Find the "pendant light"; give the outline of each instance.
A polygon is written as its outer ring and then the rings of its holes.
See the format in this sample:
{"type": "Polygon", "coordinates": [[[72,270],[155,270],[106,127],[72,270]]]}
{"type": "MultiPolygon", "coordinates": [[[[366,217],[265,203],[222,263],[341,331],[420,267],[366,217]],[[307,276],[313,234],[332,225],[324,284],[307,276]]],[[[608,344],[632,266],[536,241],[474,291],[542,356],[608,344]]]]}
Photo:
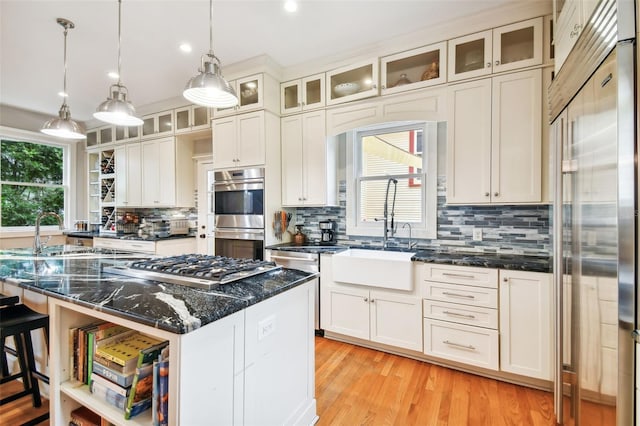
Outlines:
{"type": "Polygon", "coordinates": [[[127,126],[143,125],[143,121],[139,118],[135,116],[135,109],[131,103],[127,100],[128,90],[121,82],[121,5],[122,1],[118,0],[118,80],[117,84],[111,85],[109,90],[111,95],[107,100],[101,103],[93,115],[97,119],[114,125],[127,126]]]}
{"type": "Polygon", "coordinates": [[[71,119],[70,110],[67,104],[67,38],[68,30],[75,27],[74,23],[64,18],[57,18],[56,22],[64,28],[64,66],[63,101],[62,105],[59,111],[59,116],[51,119],[46,122],[41,129],[41,132],[49,135],[69,139],[82,139],[86,138],[85,129],[79,124],[71,119]]]}
{"type": "Polygon", "coordinates": [[[208,107],[225,108],[236,106],[238,103],[238,99],[234,90],[221,74],[220,61],[215,55],[213,51],[213,0],[210,0],[209,22],[210,30],[210,45],[209,52],[201,57],[201,68],[198,70],[199,74],[189,80],[183,92],[183,96],[188,100],[195,104],[208,107]]]}

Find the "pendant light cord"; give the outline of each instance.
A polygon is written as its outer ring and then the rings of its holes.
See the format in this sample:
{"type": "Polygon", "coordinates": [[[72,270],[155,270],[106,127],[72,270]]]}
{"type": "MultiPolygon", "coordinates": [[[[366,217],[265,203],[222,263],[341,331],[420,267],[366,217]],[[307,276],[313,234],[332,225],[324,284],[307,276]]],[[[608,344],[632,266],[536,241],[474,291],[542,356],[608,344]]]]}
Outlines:
{"type": "Polygon", "coordinates": [[[64,65],[63,88],[63,94],[64,92],[63,101],[63,107],[67,105],[68,92],[67,91],[67,45],[68,23],[63,23],[64,31],[64,47],[63,51],[64,57],[64,65]]]}
{"type": "Polygon", "coordinates": [[[210,0],[209,21],[210,25],[210,47],[209,52],[211,56],[215,56],[213,50],[213,0],[210,0]]]}
{"type": "Polygon", "coordinates": [[[121,32],[121,8],[122,0],[118,0],[118,82],[117,86],[121,87],[121,32]]]}

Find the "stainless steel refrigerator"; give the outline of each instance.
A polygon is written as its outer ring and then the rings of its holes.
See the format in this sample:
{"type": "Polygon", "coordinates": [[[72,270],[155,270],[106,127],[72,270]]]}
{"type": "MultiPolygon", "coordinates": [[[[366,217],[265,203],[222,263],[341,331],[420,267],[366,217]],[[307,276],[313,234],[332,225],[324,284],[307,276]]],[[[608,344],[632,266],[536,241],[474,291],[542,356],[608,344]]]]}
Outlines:
{"type": "Polygon", "coordinates": [[[634,365],[635,355],[634,330],[638,327],[637,256],[637,210],[638,188],[637,153],[638,142],[636,14],[637,0],[602,0],[549,89],[554,149],[555,190],[553,216],[556,339],[555,410],[557,423],[571,425],[634,425],[636,415],[634,411],[636,390],[634,365]]]}

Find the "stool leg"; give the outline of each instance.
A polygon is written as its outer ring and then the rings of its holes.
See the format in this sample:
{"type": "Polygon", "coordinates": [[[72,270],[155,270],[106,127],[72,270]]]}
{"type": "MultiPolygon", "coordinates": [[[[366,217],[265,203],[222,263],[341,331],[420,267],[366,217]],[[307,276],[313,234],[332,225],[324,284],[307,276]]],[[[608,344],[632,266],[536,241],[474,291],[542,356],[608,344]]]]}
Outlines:
{"type": "Polygon", "coordinates": [[[1,377],[6,377],[9,375],[8,368],[8,363],[5,351],[5,337],[0,338],[0,357],[1,377]]]}
{"type": "Polygon", "coordinates": [[[22,377],[24,390],[26,392],[30,391],[32,386],[31,381],[31,377],[29,371],[29,367],[28,362],[26,357],[25,346],[23,339],[21,334],[17,334],[13,336],[16,350],[17,359],[19,364],[20,370],[20,376],[22,377]]]}
{"type": "Polygon", "coordinates": [[[28,373],[32,388],[32,392],[33,404],[34,407],[39,407],[42,405],[39,387],[39,383],[36,376],[33,372],[37,370],[36,368],[30,332],[30,330],[23,332],[28,368],[28,373]]]}

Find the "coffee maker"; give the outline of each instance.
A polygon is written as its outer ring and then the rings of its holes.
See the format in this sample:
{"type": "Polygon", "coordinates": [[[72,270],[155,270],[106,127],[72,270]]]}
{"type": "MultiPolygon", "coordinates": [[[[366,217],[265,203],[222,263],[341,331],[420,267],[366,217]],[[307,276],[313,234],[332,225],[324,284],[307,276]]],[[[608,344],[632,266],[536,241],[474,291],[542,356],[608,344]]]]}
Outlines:
{"type": "Polygon", "coordinates": [[[331,245],[336,244],[336,236],[335,232],[336,228],[336,222],[330,219],[319,222],[319,228],[321,232],[320,245],[331,245]]]}

